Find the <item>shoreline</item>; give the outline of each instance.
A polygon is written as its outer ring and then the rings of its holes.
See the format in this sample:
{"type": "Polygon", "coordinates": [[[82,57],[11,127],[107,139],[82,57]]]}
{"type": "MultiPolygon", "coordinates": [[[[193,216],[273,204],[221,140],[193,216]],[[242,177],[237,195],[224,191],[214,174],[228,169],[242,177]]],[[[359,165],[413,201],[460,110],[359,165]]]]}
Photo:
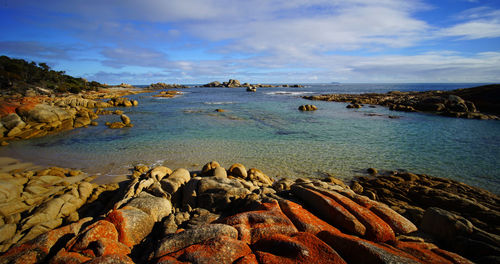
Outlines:
{"type": "MultiPolygon", "coordinates": [[[[0,172],[2,179],[17,182],[26,178],[28,189],[21,191],[21,197],[29,197],[34,203],[30,213],[13,211],[12,206],[0,206],[5,221],[12,235],[13,244],[2,244],[2,251],[9,250],[0,256],[0,264],[33,255],[37,261],[65,261],[111,259],[126,259],[130,263],[159,263],[166,259],[185,261],[185,256],[171,253],[198,249],[202,252],[216,250],[208,258],[217,262],[226,262],[224,256],[214,253],[227,247],[232,249],[224,254],[235,254],[237,248],[251,246],[251,250],[232,259],[229,263],[247,255],[262,262],[261,252],[272,255],[275,263],[281,263],[283,255],[270,246],[258,246],[270,239],[269,243],[310,241],[302,245],[310,250],[323,243],[329,245],[322,254],[312,252],[306,257],[313,262],[323,259],[325,254],[334,249],[345,262],[356,263],[356,255],[361,254],[364,260],[376,261],[361,247],[355,245],[368,240],[375,251],[401,260],[417,258],[424,262],[441,261],[443,256],[451,263],[469,263],[463,256],[482,264],[500,251],[495,252],[495,233],[500,232],[498,206],[500,197],[486,191],[454,181],[425,175],[399,172],[378,172],[373,168],[367,171],[367,176],[347,184],[333,177],[323,178],[273,179],[260,170],[237,163],[225,169],[215,160],[204,165],[200,170],[172,169],[162,166],[149,167],[142,165],[135,166],[123,181],[111,184],[94,184],[94,178],[84,172],[52,167],[48,169],[20,163],[10,173],[0,172]],[[488,253],[478,255],[476,250],[467,250],[453,243],[462,232],[472,232],[474,238],[487,244],[488,253]],[[431,196],[424,208],[422,201],[409,201],[401,198],[399,189],[386,190],[391,182],[399,182],[400,187],[416,191],[423,190],[431,196]],[[355,217],[351,220],[336,220],[328,217],[334,208],[344,208],[355,217]],[[356,253],[341,247],[331,239],[339,239],[357,248],[356,253]],[[473,217],[470,230],[456,224],[466,221],[463,217],[473,217]],[[248,224],[247,219],[268,219],[259,224],[248,224]],[[102,250],[94,249],[85,239],[97,242],[102,250]],[[51,210],[61,200],[63,210],[51,210]],[[23,217],[6,217],[7,210],[23,217]],[[57,186],[58,190],[46,192],[46,186],[57,186]],[[453,230],[453,234],[431,228],[437,224],[441,230],[453,230]],[[67,243],[59,241],[63,235],[71,238],[67,243]],[[104,239],[109,232],[117,234],[109,238],[104,239]],[[404,200],[399,204],[394,204],[395,198],[404,200]],[[353,229],[349,221],[360,226],[353,229]],[[393,246],[392,251],[385,248],[387,244],[393,246]],[[217,241],[227,241],[219,247],[217,241]],[[376,229],[367,228],[376,223],[376,229]],[[422,206],[418,211],[416,205],[422,206]]],[[[15,166],[13,159],[0,159],[15,166]]],[[[466,236],[462,243],[471,243],[466,236]]]]}

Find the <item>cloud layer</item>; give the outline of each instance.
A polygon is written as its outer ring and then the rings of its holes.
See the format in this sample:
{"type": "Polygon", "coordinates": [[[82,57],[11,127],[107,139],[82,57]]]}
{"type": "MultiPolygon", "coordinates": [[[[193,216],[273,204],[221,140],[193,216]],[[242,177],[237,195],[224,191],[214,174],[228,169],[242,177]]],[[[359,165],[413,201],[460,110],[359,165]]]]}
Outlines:
{"type": "Polygon", "coordinates": [[[404,1],[396,0],[353,0],[349,1],[331,0],[249,0],[245,1],[205,0],[163,1],[159,0],[69,1],[50,0],[46,1],[16,0],[5,5],[4,11],[27,26],[32,25],[55,36],[62,33],[65,41],[24,38],[13,40],[6,36],[0,39],[0,47],[9,54],[48,60],[61,66],[67,66],[79,59],[93,60],[96,67],[76,74],[108,82],[118,82],[128,74],[141,82],[167,81],[186,82],[200,82],[229,77],[258,82],[306,82],[310,81],[381,82],[491,82],[500,81],[500,8],[469,2],[460,12],[446,13],[446,6],[439,6],[434,3],[415,0],[404,1]],[[24,18],[35,15],[44,22],[34,23],[24,18]],[[443,15],[438,20],[425,15],[433,11],[443,15]],[[477,47],[469,51],[471,41],[479,41],[477,47]],[[499,44],[494,48],[482,40],[499,44]],[[80,49],[73,43],[80,43],[86,48],[80,49]]]}

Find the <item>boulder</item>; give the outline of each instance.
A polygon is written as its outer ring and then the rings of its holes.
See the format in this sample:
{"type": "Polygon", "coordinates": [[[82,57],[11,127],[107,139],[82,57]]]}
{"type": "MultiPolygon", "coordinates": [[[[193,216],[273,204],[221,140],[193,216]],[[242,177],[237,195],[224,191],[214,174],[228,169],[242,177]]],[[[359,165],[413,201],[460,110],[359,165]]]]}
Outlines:
{"type": "Polygon", "coordinates": [[[292,186],[292,190],[293,194],[298,196],[298,197],[306,202],[306,204],[315,209],[316,213],[322,218],[334,226],[355,235],[364,236],[366,232],[366,227],[353,215],[341,205],[331,198],[318,192],[299,186],[297,184],[292,186]]]}
{"type": "Polygon", "coordinates": [[[214,174],[213,173],[216,167],[220,167],[220,164],[216,161],[211,161],[203,166],[201,173],[202,176],[214,176],[214,174]]]}
{"type": "Polygon", "coordinates": [[[293,223],[298,230],[302,232],[307,232],[311,233],[315,235],[320,232],[326,230],[333,232],[340,232],[339,230],[322,220],[317,217],[313,214],[308,211],[298,204],[287,200],[281,199],[279,202],[280,207],[283,212],[293,223]]]}
{"type": "Polygon", "coordinates": [[[301,263],[305,264],[318,263],[344,264],[346,263],[338,253],[327,244],[312,234],[300,232],[289,236],[278,234],[270,235],[257,241],[252,247],[255,253],[258,263],[282,263],[286,264],[301,263]]]}
{"type": "Polygon", "coordinates": [[[111,222],[104,220],[100,220],[87,227],[76,237],[71,241],[67,247],[73,251],[81,251],[87,249],[91,243],[101,239],[108,239],[118,241],[118,233],[115,227],[111,222]]]}
{"type": "Polygon", "coordinates": [[[229,174],[235,177],[238,177],[243,179],[247,179],[247,172],[245,166],[239,163],[234,163],[228,170],[229,174]]]}
{"type": "MultiPolygon", "coordinates": [[[[161,181],[165,176],[172,174],[172,170],[167,167],[163,166],[158,166],[154,168],[153,168],[149,173],[151,177],[155,178],[157,181],[161,181]]],[[[144,170],[144,169],[139,168],[139,172],[143,173],[147,171],[147,169],[144,170]]],[[[147,166],[143,166],[146,168],[147,168],[147,166]]]]}
{"type": "Polygon", "coordinates": [[[119,236],[119,241],[129,247],[133,247],[135,245],[140,243],[151,231],[155,222],[153,218],[149,215],[143,211],[134,207],[126,206],[118,210],[113,210],[106,218],[106,220],[114,224],[118,232],[119,236]]]}
{"type": "Polygon", "coordinates": [[[177,260],[174,262],[181,263],[200,263],[233,263],[237,260],[252,253],[252,251],[247,244],[232,237],[224,236],[219,236],[202,242],[198,244],[192,245],[177,252],[170,254],[170,255],[160,259],[157,263],[172,263],[172,260],[177,260]]]}
{"type": "Polygon", "coordinates": [[[225,210],[232,202],[236,200],[245,198],[251,192],[243,186],[238,180],[234,179],[223,178],[215,177],[204,177],[200,179],[198,185],[198,190],[196,191],[197,199],[197,206],[203,208],[207,209],[213,212],[219,212],[225,210]]]}
{"type": "Polygon", "coordinates": [[[238,231],[238,239],[248,243],[252,244],[265,237],[277,234],[290,235],[299,231],[297,229],[281,210],[277,202],[273,200],[273,202],[260,204],[257,210],[244,212],[228,217],[221,221],[221,222],[235,227],[238,231]]]}
{"type": "Polygon", "coordinates": [[[226,170],[222,167],[218,166],[220,167],[216,167],[213,172],[214,176],[218,178],[227,178],[227,174],[226,170]]]}
{"type": "Polygon", "coordinates": [[[273,183],[272,179],[261,171],[261,170],[254,168],[252,168],[248,170],[247,175],[247,180],[253,181],[257,181],[267,185],[272,185],[273,183]]]}
{"type": "Polygon", "coordinates": [[[375,214],[368,209],[358,204],[346,197],[334,191],[326,191],[315,188],[315,192],[316,191],[329,197],[333,199],[345,208],[359,220],[366,228],[366,238],[372,241],[380,242],[395,241],[395,236],[394,232],[390,226],[375,214]]]}
{"type": "Polygon", "coordinates": [[[127,115],[123,114],[120,116],[120,117],[122,121],[125,125],[130,124],[130,120],[131,121],[129,117],[127,115]]]}
{"type": "Polygon", "coordinates": [[[464,218],[460,216],[439,208],[431,207],[426,210],[420,226],[422,231],[431,235],[443,243],[449,245],[454,243],[458,236],[464,236],[466,237],[471,236],[474,230],[474,227],[471,222],[464,218]]]}
{"type": "Polygon", "coordinates": [[[229,238],[236,239],[238,238],[238,231],[233,227],[228,225],[222,224],[211,224],[209,225],[203,226],[166,236],[160,243],[157,249],[155,250],[154,257],[158,258],[195,244],[201,243],[205,241],[210,239],[215,238],[222,236],[229,238]]]}
{"type": "Polygon", "coordinates": [[[317,106],[313,105],[303,105],[299,106],[298,110],[303,111],[314,111],[318,109],[317,106]]]}
{"type": "Polygon", "coordinates": [[[171,202],[167,199],[163,197],[158,197],[151,195],[146,192],[141,192],[138,196],[130,200],[127,206],[138,208],[148,214],[155,222],[159,222],[165,217],[169,215],[172,211],[172,206],[171,202]]]}
{"type": "Polygon", "coordinates": [[[15,128],[22,129],[26,126],[26,123],[22,120],[20,116],[15,113],[12,113],[2,118],[1,121],[3,125],[7,130],[11,130],[15,128]]]}
{"type": "Polygon", "coordinates": [[[187,183],[191,178],[189,171],[185,169],[181,168],[174,170],[167,178],[163,178],[161,181],[161,185],[164,191],[169,192],[167,193],[173,194],[183,185],[187,183]]]}

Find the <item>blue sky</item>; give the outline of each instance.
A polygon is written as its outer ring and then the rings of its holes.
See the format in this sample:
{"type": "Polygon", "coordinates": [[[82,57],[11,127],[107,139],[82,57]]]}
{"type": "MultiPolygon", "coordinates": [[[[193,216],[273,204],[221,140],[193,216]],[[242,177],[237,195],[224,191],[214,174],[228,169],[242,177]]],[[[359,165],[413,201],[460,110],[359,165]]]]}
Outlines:
{"type": "Polygon", "coordinates": [[[203,83],[234,78],[244,82],[259,83],[361,82],[500,82],[500,0],[442,0],[436,1],[414,0],[182,0],[70,0],[0,0],[0,54],[38,62],[46,62],[57,70],[63,70],[72,75],[107,83],[149,84],[154,82],[183,83],[203,83]]]}

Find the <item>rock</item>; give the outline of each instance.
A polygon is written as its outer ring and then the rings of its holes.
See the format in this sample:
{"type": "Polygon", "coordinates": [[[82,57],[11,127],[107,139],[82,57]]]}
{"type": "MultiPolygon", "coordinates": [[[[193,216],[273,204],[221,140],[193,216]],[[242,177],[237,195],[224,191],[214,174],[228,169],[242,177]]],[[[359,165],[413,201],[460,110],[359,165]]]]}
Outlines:
{"type": "Polygon", "coordinates": [[[211,225],[202,226],[195,229],[192,229],[170,235],[162,239],[157,249],[155,250],[154,257],[158,258],[195,244],[201,243],[210,239],[215,238],[222,236],[230,238],[237,239],[238,237],[238,232],[235,228],[228,225],[222,224],[209,224],[211,225]]]}
{"type": "Polygon", "coordinates": [[[17,226],[16,224],[6,224],[1,226],[0,227],[0,244],[9,240],[16,234],[17,226]]]}
{"type": "Polygon", "coordinates": [[[314,111],[318,109],[315,105],[301,105],[298,109],[298,110],[303,111],[314,111]]]}
{"type": "Polygon", "coordinates": [[[23,129],[26,125],[26,124],[20,117],[20,116],[15,113],[12,113],[2,118],[1,121],[3,125],[7,130],[11,130],[15,128],[18,128],[19,130],[23,129]]]}
{"type": "Polygon", "coordinates": [[[367,170],[367,174],[368,173],[372,175],[374,175],[378,174],[378,170],[374,168],[368,168],[367,170]]]}
{"type": "Polygon", "coordinates": [[[109,264],[134,264],[134,263],[131,258],[125,255],[113,254],[109,254],[111,255],[106,255],[95,258],[87,262],[84,263],[87,264],[109,264]]]}
{"type": "Polygon", "coordinates": [[[292,185],[292,192],[303,200],[317,212],[321,217],[334,226],[355,235],[363,236],[366,232],[366,227],[354,216],[342,206],[332,199],[320,193],[297,185],[292,185]]]}
{"type": "Polygon", "coordinates": [[[114,224],[119,234],[119,241],[129,247],[132,247],[137,244],[141,242],[151,231],[155,222],[153,218],[141,210],[134,207],[126,206],[118,210],[113,210],[106,218],[106,220],[114,224]]]}
{"type": "Polygon", "coordinates": [[[362,105],[361,104],[353,103],[352,103],[348,105],[347,104],[346,108],[353,108],[357,109],[362,108],[362,105]]]}
{"type": "Polygon", "coordinates": [[[126,126],[124,123],[120,122],[115,122],[113,123],[106,123],[107,126],[112,129],[118,129],[122,128],[126,126]]]}
{"type": "Polygon", "coordinates": [[[92,121],[91,120],[89,117],[77,117],[74,121],[74,126],[75,128],[84,127],[90,125],[92,121]]]}
{"type": "Polygon", "coordinates": [[[207,209],[213,212],[219,212],[224,210],[234,201],[245,198],[251,192],[245,188],[238,180],[225,178],[209,177],[204,177],[200,179],[198,186],[198,190],[196,191],[197,197],[197,206],[203,208],[207,209]]]}
{"type": "Polygon", "coordinates": [[[223,109],[215,109],[215,112],[227,112],[223,109]]]}
{"type": "Polygon", "coordinates": [[[235,177],[238,177],[243,179],[247,179],[247,172],[245,166],[239,163],[234,163],[228,170],[229,174],[235,177]]]}
{"type": "Polygon", "coordinates": [[[120,116],[120,117],[122,121],[125,125],[130,124],[130,119],[127,115],[123,114],[120,116]]]}
{"type": "Polygon", "coordinates": [[[293,223],[298,230],[302,232],[307,232],[311,233],[315,235],[320,232],[327,230],[333,232],[340,232],[339,230],[322,220],[317,217],[313,214],[308,211],[298,204],[287,200],[282,199],[278,201],[281,209],[285,214],[293,223]]]}
{"type": "Polygon", "coordinates": [[[39,236],[35,239],[27,243],[18,245],[12,248],[1,256],[0,257],[0,263],[21,263],[26,264],[33,263],[39,263],[43,262],[51,250],[57,251],[57,249],[52,248],[61,241],[77,234],[83,224],[91,220],[91,218],[85,218],[76,223],[59,228],[45,233],[39,236]]]}
{"type": "Polygon", "coordinates": [[[218,237],[210,239],[198,244],[192,245],[177,252],[173,253],[165,258],[161,258],[157,263],[172,263],[169,258],[177,259],[177,261],[183,261],[183,263],[233,263],[237,260],[252,253],[252,251],[246,243],[227,236],[218,236],[218,237]]]}
{"type": "Polygon", "coordinates": [[[471,222],[462,217],[439,208],[431,207],[426,210],[420,226],[421,230],[431,235],[440,241],[446,244],[453,244],[458,236],[462,236],[469,237],[473,232],[474,228],[471,222]]]}
{"type": "MultiPolygon", "coordinates": [[[[157,166],[150,171],[149,174],[158,181],[161,181],[165,176],[173,174],[171,169],[164,166],[157,166]]],[[[146,169],[149,167],[145,166],[144,166],[145,168],[142,167],[138,168],[138,171],[142,173],[143,173],[148,170],[146,169]]]]}
{"type": "Polygon", "coordinates": [[[279,204],[275,201],[270,203],[262,203],[257,210],[240,213],[226,218],[221,222],[235,227],[238,231],[238,239],[251,244],[267,236],[275,234],[291,235],[298,231],[293,224],[280,209],[279,204]]]}
{"type": "MultiPolygon", "coordinates": [[[[0,121],[0,139],[2,136],[3,138],[6,131],[7,133],[8,129],[4,127],[4,126],[0,121]]],[[[3,140],[2,142],[4,142],[3,140]]]]}
{"type": "Polygon", "coordinates": [[[162,197],[157,197],[149,194],[145,192],[141,192],[138,196],[132,199],[127,205],[133,207],[137,208],[143,211],[149,215],[155,222],[159,222],[165,217],[169,215],[172,211],[172,206],[171,202],[167,199],[162,197]]]}
{"type": "Polygon", "coordinates": [[[346,263],[336,251],[312,234],[302,232],[289,236],[278,234],[268,236],[257,241],[252,247],[255,253],[257,261],[260,263],[302,263],[306,264],[313,263],[346,263]]]}
{"type": "Polygon", "coordinates": [[[203,166],[201,174],[203,176],[214,176],[213,171],[214,171],[216,167],[220,167],[220,164],[216,161],[211,161],[203,166]]]}
{"type": "Polygon", "coordinates": [[[118,241],[118,233],[115,227],[111,222],[104,220],[100,220],[85,228],[78,236],[73,239],[73,241],[69,242],[67,247],[73,251],[81,251],[87,249],[91,243],[101,239],[108,239],[118,241]]]}
{"type": "Polygon", "coordinates": [[[336,233],[327,231],[323,231],[317,235],[321,240],[327,243],[330,247],[334,248],[347,263],[420,263],[416,258],[404,252],[365,240],[352,236],[340,233],[336,233]]]}
{"type": "Polygon", "coordinates": [[[98,126],[98,122],[94,121],[93,121],[89,124],[92,126],[98,126]]]}
{"type": "Polygon", "coordinates": [[[380,242],[395,241],[395,235],[391,227],[385,222],[372,212],[366,208],[361,206],[348,198],[334,191],[326,191],[320,190],[315,188],[315,192],[316,191],[333,199],[341,205],[357,218],[366,228],[366,236],[370,241],[380,242]]]}
{"type": "Polygon", "coordinates": [[[258,169],[254,168],[252,168],[248,170],[247,175],[248,175],[247,180],[253,181],[257,181],[267,185],[272,185],[273,183],[273,182],[269,176],[268,176],[258,169]]]}
{"type": "Polygon", "coordinates": [[[215,168],[213,173],[215,177],[220,178],[227,178],[227,174],[226,170],[222,167],[221,168],[220,166],[215,168]]]}
{"type": "Polygon", "coordinates": [[[22,116],[28,121],[33,121],[43,123],[52,123],[59,120],[60,121],[73,118],[74,114],[71,113],[71,112],[61,108],[44,104],[37,104],[34,108],[30,109],[24,108],[18,108],[18,113],[22,116]]]}
{"type": "Polygon", "coordinates": [[[355,192],[359,194],[363,193],[363,189],[364,190],[362,186],[363,185],[361,185],[357,182],[353,182],[351,186],[351,189],[355,192]]]}
{"type": "Polygon", "coordinates": [[[163,178],[161,181],[161,185],[164,191],[169,192],[167,193],[173,194],[183,185],[185,184],[191,179],[189,171],[185,169],[181,168],[174,170],[167,178],[163,178]]]}
{"type": "Polygon", "coordinates": [[[64,249],[62,249],[50,260],[50,264],[78,264],[86,262],[91,260],[92,258],[88,257],[76,252],[69,252],[64,249]]]}
{"type": "Polygon", "coordinates": [[[213,81],[213,82],[203,85],[203,87],[220,87],[221,85],[221,83],[217,81],[213,81]]]}
{"type": "Polygon", "coordinates": [[[391,226],[392,230],[396,233],[403,234],[407,234],[412,232],[417,231],[417,227],[410,221],[396,212],[386,205],[369,199],[368,197],[360,195],[344,193],[359,204],[369,209],[391,226]]]}
{"type": "Polygon", "coordinates": [[[257,90],[257,88],[255,87],[247,87],[246,90],[248,92],[256,92],[257,90]]]}

